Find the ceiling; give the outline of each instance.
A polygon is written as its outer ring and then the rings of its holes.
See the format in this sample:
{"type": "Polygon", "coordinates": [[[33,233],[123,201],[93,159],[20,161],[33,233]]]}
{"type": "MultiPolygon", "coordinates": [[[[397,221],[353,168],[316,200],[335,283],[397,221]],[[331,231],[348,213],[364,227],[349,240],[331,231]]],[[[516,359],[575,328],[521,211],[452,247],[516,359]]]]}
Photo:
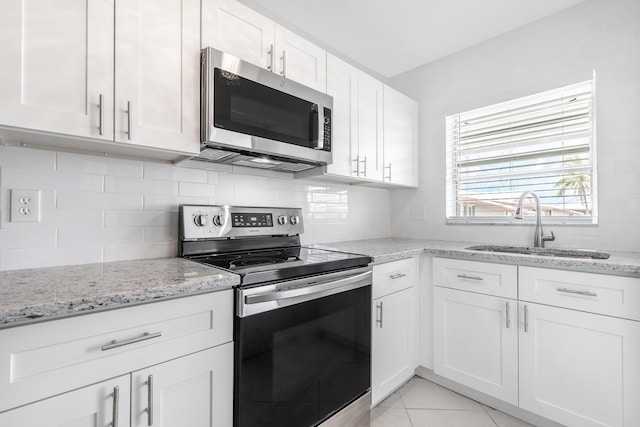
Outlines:
{"type": "Polygon", "coordinates": [[[240,0],[283,25],[289,26],[334,52],[384,77],[391,77],[555,13],[580,3],[586,0],[313,0],[240,0]]]}

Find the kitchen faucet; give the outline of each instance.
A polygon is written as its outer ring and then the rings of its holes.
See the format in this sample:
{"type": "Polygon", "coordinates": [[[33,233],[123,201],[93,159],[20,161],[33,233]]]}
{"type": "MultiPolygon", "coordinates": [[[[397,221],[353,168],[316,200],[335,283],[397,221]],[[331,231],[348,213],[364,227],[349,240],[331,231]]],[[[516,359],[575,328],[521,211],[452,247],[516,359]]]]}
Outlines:
{"type": "Polygon", "coordinates": [[[555,236],[552,230],[550,236],[545,236],[543,232],[541,220],[541,205],[539,197],[534,191],[525,191],[520,195],[514,217],[516,219],[523,219],[523,205],[524,199],[528,196],[532,196],[535,202],[536,208],[536,226],[534,236],[534,247],[544,248],[545,241],[555,241],[555,236]]]}

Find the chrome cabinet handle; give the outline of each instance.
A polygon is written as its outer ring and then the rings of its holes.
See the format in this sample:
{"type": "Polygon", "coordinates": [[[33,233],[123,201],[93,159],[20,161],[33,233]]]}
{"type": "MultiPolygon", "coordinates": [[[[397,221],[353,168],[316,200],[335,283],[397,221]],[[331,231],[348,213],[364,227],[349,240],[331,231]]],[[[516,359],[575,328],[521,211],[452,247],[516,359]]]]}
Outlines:
{"type": "Polygon", "coordinates": [[[286,52],[287,51],[283,50],[281,58],[282,62],[282,68],[281,75],[284,77],[286,77],[286,52]]]}
{"type": "Polygon", "coordinates": [[[146,410],[148,414],[148,426],[152,426],[153,424],[153,375],[149,375],[146,383],[148,387],[148,403],[147,401],[148,406],[146,410]]]}
{"type": "Polygon", "coordinates": [[[146,332],[141,336],[120,341],[113,340],[108,344],[102,346],[102,351],[110,350],[119,347],[139,342],[155,338],[162,336],[162,332],[158,332],[152,333],[146,332]]]}
{"type": "Polygon", "coordinates": [[[267,67],[269,71],[274,72],[274,46],[275,45],[271,44],[269,49],[267,53],[268,53],[269,57],[269,63],[268,67],[267,67]]]}
{"type": "Polygon", "coordinates": [[[99,94],[99,124],[98,128],[99,134],[100,136],[104,135],[104,111],[103,98],[103,94],[99,94]]]}
{"type": "Polygon", "coordinates": [[[598,295],[599,294],[587,291],[574,290],[566,288],[557,288],[557,291],[560,292],[573,294],[589,296],[593,297],[597,297],[598,295]]]}
{"type": "Polygon", "coordinates": [[[404,273],[398,273],[396,274],[390,275],[389,278],[394,280],[397,279],[408,276],[404,273]]]}
{"type": "Polygon", "coordinates": [[[360,164],[359,155],[357,155],[353,161],[355,162],[356,166],[355,170],[351,172],[354,173],[358,176],[360,175],[360,164]]]}
{"type": "Polygon", "coordinates": [[[127,116],[127,138],[128,140],[132,140],[132,103],[129,101],[127,101],[127,112],[126,110],[127,116]]]}
{"type": "Polygon", "coordinates": [[[508,301],[506,301],[506,328],[509,329],[510,327],[510,302],[508,301]]]}
{"type": "Polygon", "coordinates": [[[477,276],[471,276],[464,274],[458,274],[457,277],[461,279],[466,279],[471,280],[482,281],[484,280],[483,277],[477,276]]]}
{"type": "Polygon", "coordinates": [[[359,160],[361,161],[359,162],[364,164],[363,172],[362,174],[365,178],[367,175],[367,157],[365,156],[364,155],[363,160],[359,160]]]}
{"type": "Polygon", "coordinates": [[[528,332],[528,309],[527,305],[524,305],[524,331],[525,333],[528,332]]]}
{"type": "Polygon", "coordinates": [[[389,173],[388,176],[383,178],[383,180],[391,181],[391,164],[390,162],[388,166],[384,166],[385,169],[388,169],[389,173]]]}
{"type": "Polygon", "coordinates": [[[113,402],[112,417],[112,421],[111,426],[114,427],[118,427],[119,409],[119,386],[115,386],[113,390],[113,402]]]}
{"type": "Polygon", "coordinates": [[[381,329],[383,326],[383,302],[381,301],[376,304],[376,307],[379,311],[379,315],[376,320],[376,324],[377,322],[379,326],[381,329]]]}

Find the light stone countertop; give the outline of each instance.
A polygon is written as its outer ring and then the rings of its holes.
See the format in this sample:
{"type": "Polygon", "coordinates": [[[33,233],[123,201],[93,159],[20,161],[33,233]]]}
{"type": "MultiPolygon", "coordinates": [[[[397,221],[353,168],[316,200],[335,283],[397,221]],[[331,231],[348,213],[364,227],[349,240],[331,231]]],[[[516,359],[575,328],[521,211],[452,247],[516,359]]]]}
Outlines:
{"type": "Polygon", "coordinates": [[[165,258],[40,268],[4,271],[0,271],[0,329],[100,310],[119,308],[129,305],[229,289],[240,283],[240,277],[235,274],[180,258],[165,258]]]}
{"type": "Polygon", "coordinates": [[[400,238],[383,238],[364,240],[339,242],[316,245],[318,247],[368,255],[373,258],[374,263],[381,263],[409,257],[423,252],[433,256],[509,264],[596,273],[634,277],[640,278],[640,253],[630,252],[610,252],[611,258],[604,260],[598,260],[532,255],[474,251],[465,249],[470,246],[481,244],[476,242],[457,242],[422,239],[400,238]]]}

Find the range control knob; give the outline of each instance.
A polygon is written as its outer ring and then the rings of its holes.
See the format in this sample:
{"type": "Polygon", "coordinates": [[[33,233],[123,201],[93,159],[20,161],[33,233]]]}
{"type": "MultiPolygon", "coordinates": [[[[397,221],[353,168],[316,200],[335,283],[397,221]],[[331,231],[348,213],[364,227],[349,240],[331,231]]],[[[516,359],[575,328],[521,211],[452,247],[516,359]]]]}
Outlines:
{"type": "Polygon", "coordinates": [[[293,215],[290,218],[290,220],[291,224],[295,225],[299,223],[300,219],[299,220],[299,216],[293,215]]]}
{"type": "Polygon", "coordinates": [[[288,218],[286,216],[282,215],[280,216],[278,216],[277,220],[280,225],[284,225],[287,224],[288,220],[288,218]]]}
{"type": "Polygon", "coordinates": [[[216,226],[223,226],[224,224],[224,220],[223,216],[219,215],[216,215],[212,217],[212,223],[216,226]]]}
{"type": "Polygon", "coordinates": [[[206,225],[207,223],[207,215],[205,214],[197,214],[199,215],[194,215],[194,219],[193,220],[194,224],[198,227],[202,227],[206,225]]]}

